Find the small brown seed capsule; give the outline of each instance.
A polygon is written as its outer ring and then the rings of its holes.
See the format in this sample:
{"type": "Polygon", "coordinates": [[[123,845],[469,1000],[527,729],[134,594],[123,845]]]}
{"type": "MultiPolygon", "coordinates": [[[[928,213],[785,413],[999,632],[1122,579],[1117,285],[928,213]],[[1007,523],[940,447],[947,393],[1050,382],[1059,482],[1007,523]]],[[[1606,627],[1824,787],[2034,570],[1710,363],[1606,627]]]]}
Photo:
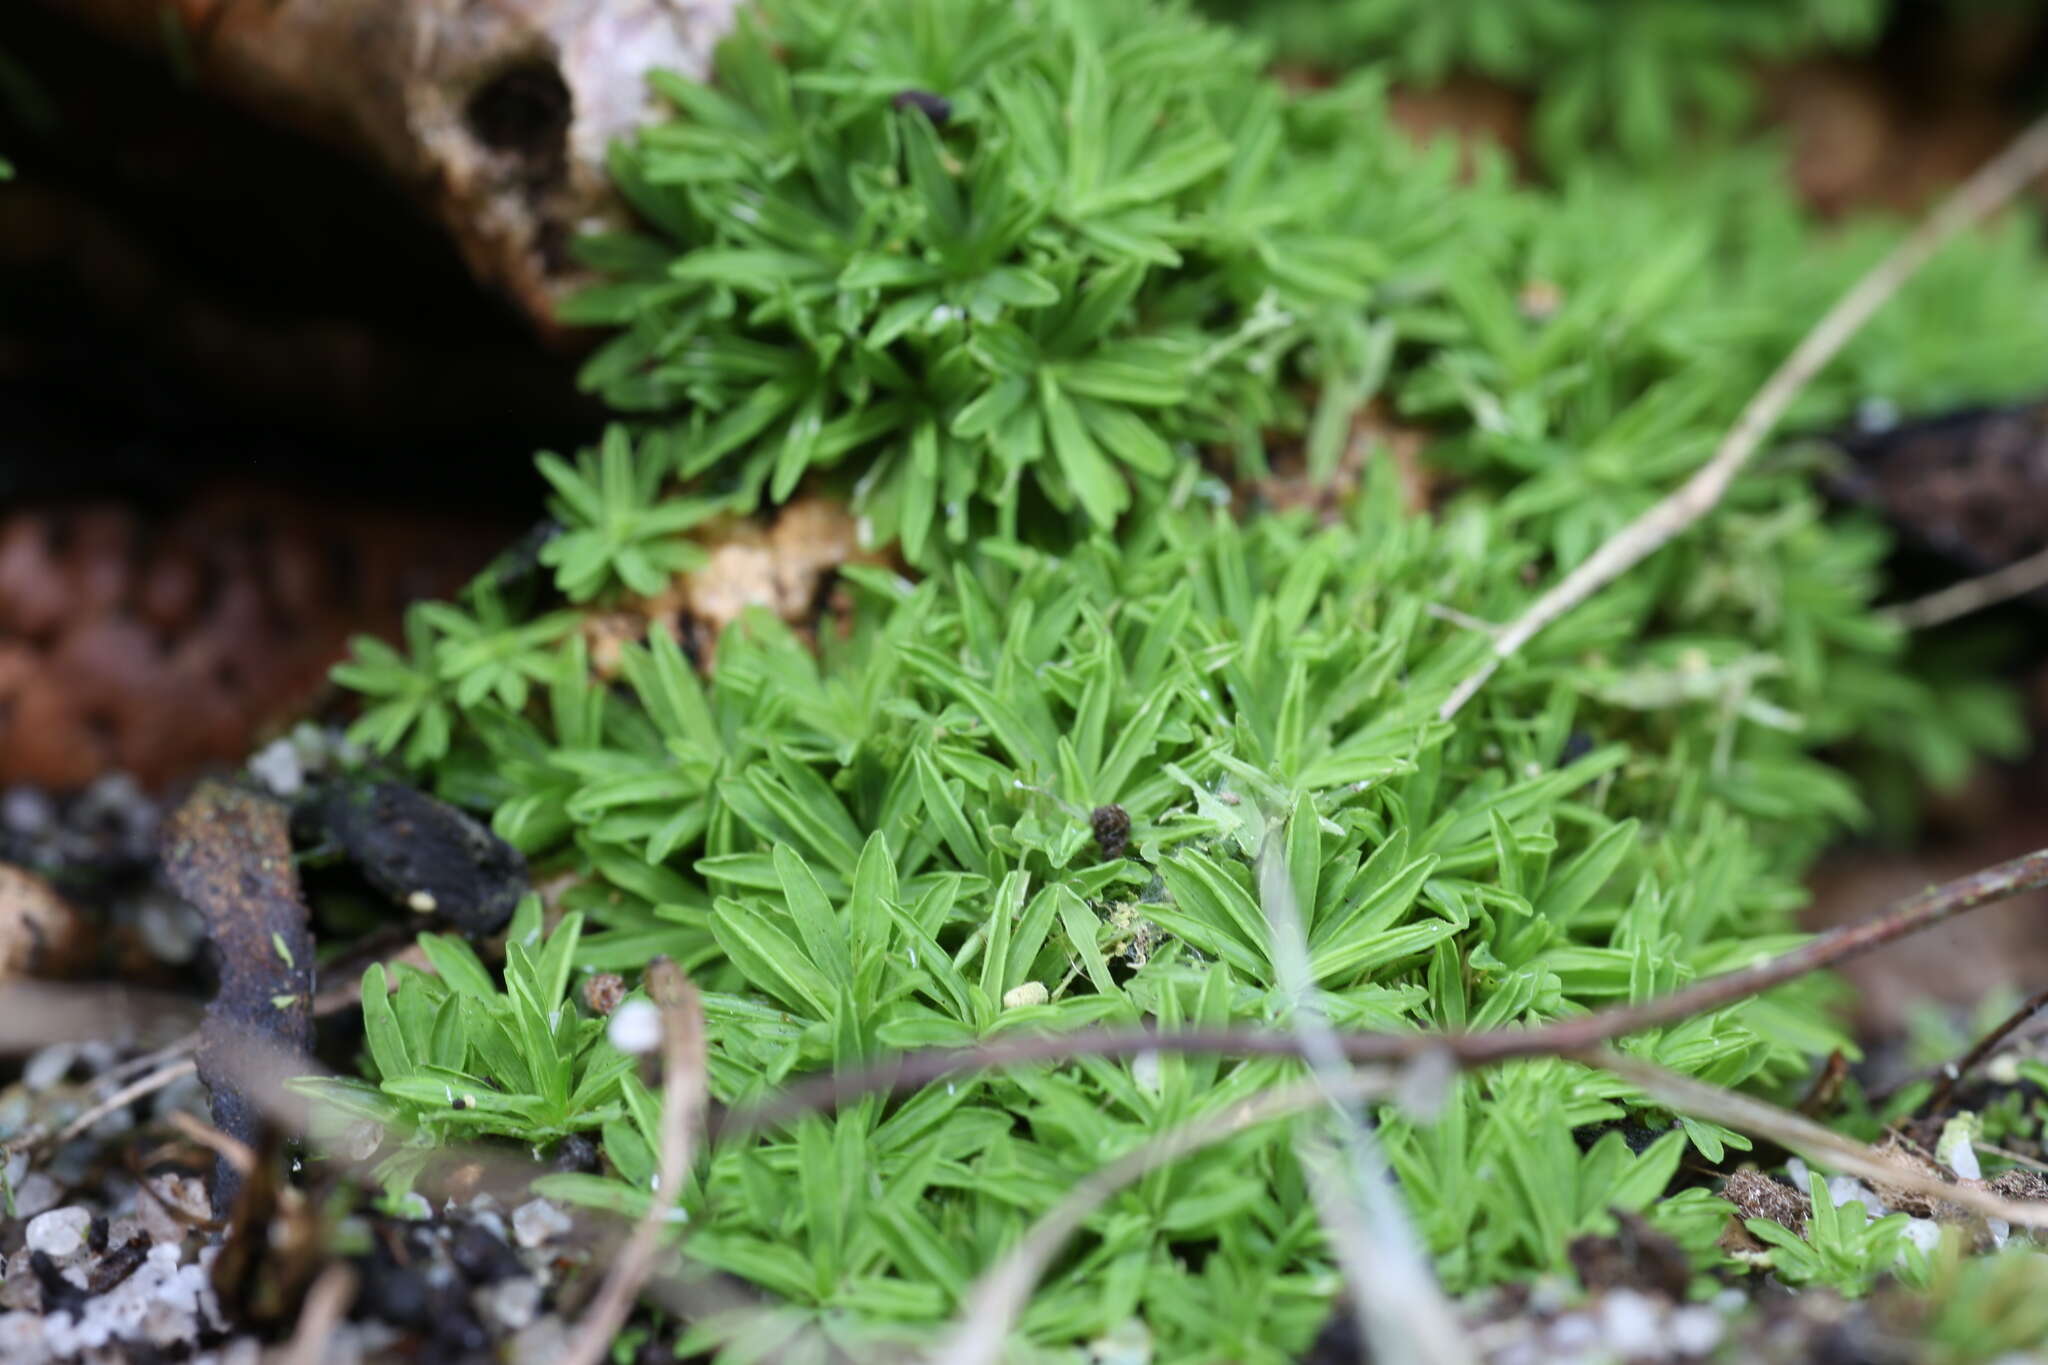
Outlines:
{"type": "Polygon", "coordinates": [[[627,993],[627,987],[622,977],[616,973],[602,972],[589,976],[584,983],[584,997],[587,1004],[594,1013],[603,1016],[610,1015],[627,993]]]}
{"type": "Polygon", "coordinates": [[[1131,824],[1129,815],[1120,805],[1110,804],[1095,808],[1091,815],[1091,824],[1097,846],[1105,860],[1112,861],[1124,858],[1128,852],[1128,840],[1131,824]]]}

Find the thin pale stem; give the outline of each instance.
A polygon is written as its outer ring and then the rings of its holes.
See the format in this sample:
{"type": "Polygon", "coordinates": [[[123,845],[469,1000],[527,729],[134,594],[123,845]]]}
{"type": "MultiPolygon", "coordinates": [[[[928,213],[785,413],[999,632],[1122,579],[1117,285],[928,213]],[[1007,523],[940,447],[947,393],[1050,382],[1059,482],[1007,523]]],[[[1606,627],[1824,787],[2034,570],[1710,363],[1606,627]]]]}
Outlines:
{"type": "Polygon", "coordinates": [[[656,1186],[646,1212],[640,1217],[585,1315],[581,1326],[563,1359],[563,1365],[597,1365],[609,1357],[615,1339],[656,1267],[662,1232],[689,1172],[708,1088],[708,1070],[703,1012],[697,991],[673,962],[661,957],[646,972],[649,995],[661,1010],[664,1071],[663,1099],[656,1186]]]}
{"type": "Polygon", "coordinates": [[[2024,595],[2048,586],[2048,549],[2044,549],[1996,571],[1961,582],[1909,602],[1888,609],[1887,616],[1909,629],[1927,629],[2024,595]]]}
{"type": "Polygon", "coordinates": [[[2048,117],[2044,116],[1946,198],[1908,237],[1852,286],[1814,326],[1752,398],[1709,459],[1688,481],[1608,540],[1513,622],[1496,633],[1488,660],[1458,684],[1438,712],[1441,719],[1450,719],[1481,689],[1503,661],[1517,653],[1528,641],[1701,519],[1718,504],[1731,483],[1798,396],[1874,314],[1956,234],[1987,216],[2048,168],[2048,117]]]}

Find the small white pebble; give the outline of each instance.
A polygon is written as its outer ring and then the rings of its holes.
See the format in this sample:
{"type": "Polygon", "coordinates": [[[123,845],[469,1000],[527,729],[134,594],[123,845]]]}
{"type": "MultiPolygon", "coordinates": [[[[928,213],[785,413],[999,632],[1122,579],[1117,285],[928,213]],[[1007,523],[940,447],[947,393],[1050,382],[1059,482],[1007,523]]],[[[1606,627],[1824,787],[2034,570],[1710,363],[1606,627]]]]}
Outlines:
{"type": "Polygon", "coordinates": [[[194,1222],[210,1217],[210,1204],[203,1181],[200,1177],[167,1174],[152,1178],[137,1199],[136,1214],[157,1246],[181,1244],[194,1222]]]}
{"type": "Polygon", "coordinates": [[[305,772],[298,748],[288,738],[274,741],[255,753],[248,761],[249,772],[276,796],[289,798],[297,795],[304,788],[305,772]]]}
{"type": "Polygon", "coordinates": [[[63,1190],[53,1179],[41,1172],[36,1172],[20,1182],[14,1189],[15,1215],[20,1218],[31,1219],[58,1206],[63,1190]]]}
{"type": "Polygon", "coordinates": [[[1931,1219],[1915,1217],[1907,1222],[1902,1231],[1907,1241],[1925,1252],[1932,1252],[1939,1243],[1941,1236],[1941,1226],[1931,1219]]]}
{"type": "Polygon", "coordinates": [[[1560,1354],[1575,1354],[1589,1351],[1599,1339],[1600,1331],[1591,1317],[1581,1312],[1558,1317],[1551,1325],[1548,1335],[1550,1346],[1560,1354]]]}
{"type": "Polygon", "coordinates": [[[1709,1305],[1688,1305],[1672,1313],[1666,1324],[1667,1340],[1674,1353],[1682,1356],[1705,1357],[1719,1345],[1725,1330],[1720,1314],[1709,1305]]]}
{"type": "Polygon", "coordinates": [[[1599,1312],[1602,1337],[1609,1352],[1620,1359],[1631,1359],[1655,1354],[1663,1336],[1658,1305],[1640,1292],[1618,1289],[1608,1293],[1600,1303],[1599,1312]]]}
{"type": "Polygon", "coordinates": [[[384,1127],[372,1119],[363,1119],[352,1124],[345,1130],[338,1145],[345,1154],[357,1162],[367,1162],[382,1145],[385,1135],[384,1127]]]}
{"type": "Polygon", "coordinates": [[[1850,1202],[1860,1202],[1871,1217],[1883,1216],[1888,1211],[1878,1196],[1860,1181],[1848,1176],[1836,1176],[1828,1179],[1827,1188],[1834,1205],[1838,1208],[1850,1202]]]}
{"type": "Polygon", "coordinates": [[[152,896],[144,901],[138,913],[137,928],[149,951],[161,960],[171,963],[184,963],[193,959],[206,935],[204,923],[197,911],[185,903],[168,896],[152,896]]]}
{"type": "Polygon", "coordinates": [[[42,1315],[28,1312],[17,1311],[0,1314],[0,1359],[15,1365],[42,1365],[51,1358],[43,1340],[42,1315]]]}
{"type": "Polygon", "coordinates": [[[1041,981],[1027,981],[1005,993],[1002,998],[1003,1009],[1018,1009],[1046,1004],[1049,999],[1049,991],[1041,981]]]}
{"type": "Polygon", "coordinates": [[[25,1229],[25,1243],[29,1250],[41,1252],[60,1262],[71,1258],[83,1251],[90,1228],[92,1214],[85,1208],[78,1205],[46,1211],[31,1219],[25,1229]]]}
{"type": "Polygon", "coordinates": [[[569,1232],[572,1227],[571,1219],[559,1207],[544,1199],[534,1199],[520,1206],[512,1215],[512,1224],[515,1241],[523,1248],[532,1249],[569,1232]]]}
{"type": "Polygon", "coordinates": [[[412,891],[406,898],[407,907],[418,914],[432,914],[437,908],[437,900],[430,891],[423,889],[412,891]]]}
{"type": "Polygon", "coordinates": [[[489,1323],[494,1323],[508,1333],[516,1333],[532,1323],[539,1314],[542,1290],[537,1280],[528,1276],[519,1276],[478,1288],[471,1297],[479,1314],[489,1323]]]}
{"type": "Polygon", "coordinates": [[[622,1052],[636,1054],[651,1052],[661,1043],[662,1025],[659,1009],[649,1001],[635,998],[624,1001],[614,1009],[607,1022],[607,1035],[612,1045],[622,1052]]]}
{"type": "Polygon", "coordinates": [[[1979,1134],[1979,1124],[1976,1115],[1967,1111],[1956,1114],[1944,1123],[1935,1145],[1934,1155],[1937,1162],[1948,1167],[1960,1180],[1975,1180],[1983,1178],[1973,1143],[1979,1134]]]}

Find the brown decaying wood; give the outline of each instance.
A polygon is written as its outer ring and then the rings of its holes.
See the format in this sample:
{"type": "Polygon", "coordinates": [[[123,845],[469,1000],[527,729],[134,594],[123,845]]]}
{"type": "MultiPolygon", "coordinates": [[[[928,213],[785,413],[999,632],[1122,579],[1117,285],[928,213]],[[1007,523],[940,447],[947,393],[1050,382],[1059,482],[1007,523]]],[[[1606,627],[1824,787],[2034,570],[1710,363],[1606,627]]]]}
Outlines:
{"type": "Polygon", "coordinates": [[[606,147],[657,112],[642,75],[656,66],[699,79],[708,73],[712,48],[731,24],[738,0],[174,0],[50,0],[60,8],[137,47],[171,51],[202,86],[370,160],[412,193],[447,229],[475,274],[509,295],[544,330],[553,330],[554,304],[581,278],[565,248],[579,231],[624,222],[624,210],[603,170],[606,147]]]}

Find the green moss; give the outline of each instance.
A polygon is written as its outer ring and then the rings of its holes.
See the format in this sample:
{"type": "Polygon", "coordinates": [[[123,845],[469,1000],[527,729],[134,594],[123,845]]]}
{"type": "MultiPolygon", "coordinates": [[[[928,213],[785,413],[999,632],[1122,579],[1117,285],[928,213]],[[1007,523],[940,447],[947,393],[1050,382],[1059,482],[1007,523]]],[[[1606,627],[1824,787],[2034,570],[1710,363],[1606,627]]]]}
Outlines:
{"type": "Polygon", "coordinates": [[[1888,8],[1884,0],[1206,0],[1205,9],[1235,19],[1268,39],[1281,59],[1327,69],[1381,63],[1400,80],[1429,87],[1455,75],[1480,75],[1532,93],[1534,141],[1553,167],[1614,150],[1645,166],[1674,155],[1689,132],[1727,132],[1753,111],[1752,64],[1820,51],[1860,48],[1876,38],[1888,8]]]}
{"type": "MultiPolygon", "coordinates": [[[[1798,447],[1767,455],[1707,522],[1538,638],[1450,725],[1435,708],[1487,645],[1462,619],[1502,620],[1700,463],[1747,393],[1897,229],[1874,223],[1822,234],[1800,218],[1771,155],[1745,149],[1669,178],[1579,168],[1539,189],[1393,135],[1368,72],[1328,95],[1288,96],[1259,77],[1257,48],[1158,3],[770,0],[704,91],[671,84],[679,116],[618,155],[618,173],[661,236],[590,246],[616,277],[580,314],[622,328],[588,377],[641,425],[580,467],[549,463],[569,532],[547,555],[553,582],[499,582],[416,615],[410,656],[370,646],[339,676],[375,701],[359,730],[577,886],[577,965],[630,971],[665,952],[705,987],[716,1098],[731,1103],[882,1050],[1102,1022],[1284,1021],[1254,859],[1274,848],[1308,922],[1313,970],[1335,1022],[1356,1028],[1499,1027],[1641,998],[1789,945],[1801,871],[1876,793],[1908,791],[2015,736],[2009,703],[1981,680],[1934,693],[1902,664],[1903,640],[1870,609],[1887,540],[1867,521],[1825,515],[1798,447]],[[847,490],[876,541],[901,541],[917,575],[848,568],[852,605],[809,645],[766,616],[729,628],[705,677],[664,634],[628,649],[617,685],[595,683],[566,598],[599,603],[693,561],[682,533],[715,506],[756,507],[812,479],[847,490]],[[1442,506],[1411,510],[1384,456],[1331,524],[1262,508],[1235,517],[1230,488],[1285,454],[1324,478],[1341,463],[1354,409],[1374,395],[1429,429],[1442,506]],[[1112,802],[1131,816],[1133,858],[1106,858],[1088,817],[1112,802]],[[894,97],[909,89],[950,101],[945,120],[894,97]],[[1045,1003],[1003,1007],[1029,981],[1045,1003]]],[[[1162,1130],[1291,1075],[1286,1062],[1174,1058],[973,1076],[714,1149],[683,1193],[692,1255],[769,1289],[846,1341],[930,1330],[979,1270],[1082,1175],[1162,1130]]],[[[1659,1199],[1685,1146],[1719,1160],[1734,1135],[1644,1108],[1612,1079],[1544,1061],[1461,1082],[1436,1127],[1388,1115],[1388,1148],[1445,1280],[1461,1288],[1561,1267],[1564,1241],[1623,1207],[1649,1207],[1705,1259],[1719,1209],[1701,1196],[1659,1199]],[[1668,1133],[1641,1155],[1573,1132],[1627,1115],[1668,1133]]],[[[1142,1317],[1160,1359],[1278,1359],[1305,1341],[1337,1286],[1287,1133],[1267,1128],[1147,1178],[1096,1214],[1025,1316],[1032,1341],[1065,1350],[1142,1317]]],[[[1804,396],[1795,421],[1811,430],[1877,400],[1912,409],[2022,390],[2048,375],[2047,275],[2019,218],[1941,260],[1804,396]]],[[[1631,1042],[1669,1067],[1724,1083],[1782,1088],[1842,1039],[1811,982],[1631,1042]]],[[[633,1211],[647,1199],[654,1105],[629,1079],[588,1060],[615,1178],[550,1177],[557,1194],[633,1211]]]]}

